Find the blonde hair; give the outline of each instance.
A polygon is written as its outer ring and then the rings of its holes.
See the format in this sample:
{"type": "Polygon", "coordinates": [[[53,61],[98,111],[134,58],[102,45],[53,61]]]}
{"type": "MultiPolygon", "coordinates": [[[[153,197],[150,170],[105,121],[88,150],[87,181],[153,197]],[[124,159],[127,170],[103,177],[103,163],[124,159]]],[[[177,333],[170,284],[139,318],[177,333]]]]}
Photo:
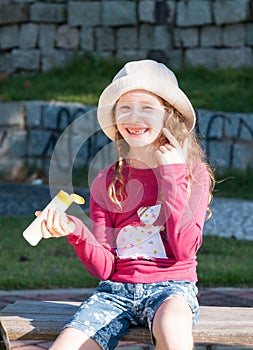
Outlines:
{"type": "MultiPolygon", "coordinates": [[[[205,164],[209,173],[210,188],[209,199],[209,205],[212,198],[212,193],[215,183],[214,173],[208,163],[207,163],[205,155],[201,147],[198,139],[194,132],[188,130],[185,118],[183,117],[181,113],[167,102],[163,100],[161,100],[167,114],[167,118],[165,122],[165,126],[176,139],[182,148],[185,141],[187,141],[187,153],[186,157],[188,186],[188,192],[190,197],[190,182],[195,180],[191,170],[191,163],[198,161],[205,164]]],[[[128,153],[129,147],[128,145],[115,126],[115,141],[116,146],[117,160],[114,165],[114,176],[108,188],[108,195],[112,202],[121,208],[121,203],[123,199],[123,194],[125,187],[125,182],[123,174],[125,159],[128,153]],[[116,184],[118,188],[116,190],[116,184]]],[[[168,142],[168,139],[162,134],[160,134],[155,142],[158,147],[168,142]]],[[[207,219],[211,218],[211,210],[207,208],[208,214],[207,219]]],[[[115,120],[115,107],[114,105],[113,113],[113,117],[115,120]]]]}

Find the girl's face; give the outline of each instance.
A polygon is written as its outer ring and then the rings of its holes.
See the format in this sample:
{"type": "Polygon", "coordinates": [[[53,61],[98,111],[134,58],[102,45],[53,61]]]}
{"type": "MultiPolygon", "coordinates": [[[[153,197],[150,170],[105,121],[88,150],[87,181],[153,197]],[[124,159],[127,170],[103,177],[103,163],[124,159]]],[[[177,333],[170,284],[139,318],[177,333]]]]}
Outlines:
{"type": "Polygon", "coordinates": [[[125,93],[121,96],[118,101],[115,108],[116,124],[119,132],[129,145],[131,147],[141,147],[149,145],[153,143],[161,133],[163,126],[164,128],[165,111],[161,99],[154,94],[141,90],[136,90],[125,93]]]}

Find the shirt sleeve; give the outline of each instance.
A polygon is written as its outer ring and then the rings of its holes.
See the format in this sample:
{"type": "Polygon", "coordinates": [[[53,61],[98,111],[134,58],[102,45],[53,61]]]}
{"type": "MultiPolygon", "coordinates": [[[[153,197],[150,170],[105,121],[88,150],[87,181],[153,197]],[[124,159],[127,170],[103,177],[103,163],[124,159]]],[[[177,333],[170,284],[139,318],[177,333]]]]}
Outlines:
{"type": "MultiPolygon", "coordinates": [[[[109,279],[114,272],[115,266],[115,255],[113,237],[113,229],[108,210],[101,203],[103,202],[102,198],[98,201],[95,201],[92,190],[91,188],[90,203],[90,220],[91,224],[89,229],[82,221],[75,217],[71,217],[75,224],[75,232],[68,236],[69,243],[73,245],[76,253],[82,263],[90,274],[102,280],[109,279]]],[[[95,191],[97,195],[101,192],[100,197],[102,196],[103,191],[95,191]]]]}
{"type": "Polygon", "coordinates": [[[192,259],[196,254],[202,242],[202,232],[206,216],[209,194],[209,174],[204,164],[200,163],[196,163],[192,166],[191,173],[191,180],[188,182],[185,164],[161,165],[160,170],[162,181],[162,190],[164,202],[164,206],[167,237],[168,242],[174,255],[177,260],[185,260],[192,259]]]}

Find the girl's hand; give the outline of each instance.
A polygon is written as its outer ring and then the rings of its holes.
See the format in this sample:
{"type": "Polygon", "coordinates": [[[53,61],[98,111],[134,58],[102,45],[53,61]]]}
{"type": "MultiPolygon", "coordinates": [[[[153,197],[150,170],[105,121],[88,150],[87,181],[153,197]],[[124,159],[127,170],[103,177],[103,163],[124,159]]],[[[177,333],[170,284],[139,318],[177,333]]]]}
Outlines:
{"type": "Polygon", "coordinates": [[[163,132],[166,137],[169,141],[169,143],[167,143],[163,146],[160,146],[158,150],[155,153],[157,157],[159,162],[161,165],[172,164],[183,164],[186,162],[187,154],[187,139],[184,143],[183,147],[181,147],[175,137],[171,134],[167,128],[163,128],[163,132]]]}
{"type": "MultiPolygon", "coordinates": [[[[48,211],[46,219],[42,221],[41,226],[41,230],[43,238],[59,237],[66,236],[74,232],[75,228],[75,225],[73,221],[64,213],[60,214],[56,209],[51,208],[48,211]]],[[[39,216],[41,212],[40,211],[36,211],[34,215],[39,216]]]]}

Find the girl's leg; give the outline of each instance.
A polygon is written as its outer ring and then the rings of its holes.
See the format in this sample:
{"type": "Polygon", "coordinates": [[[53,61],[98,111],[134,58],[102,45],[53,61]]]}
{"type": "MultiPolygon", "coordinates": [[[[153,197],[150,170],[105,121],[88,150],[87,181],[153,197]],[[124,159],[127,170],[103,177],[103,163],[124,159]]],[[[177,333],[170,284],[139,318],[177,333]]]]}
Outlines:
{"type": "Polygon", "coordinates": [[[154,317],[153,322],[153,334],[155,338],[156,342],[156,350],[190,350],[193,348],[192,327],[192,312],[187,302],[183,298],[177,297],[172,297],[163,302],[162,304],[158,309],[154,317]]]}
{"type": "Polygon", "coordinates": [[[83,332],[77,329],[69,327],[70,328],[65,328],[60,334],[56,340],[52,345],[49,350],[86,350],[101,350],[101,348],[96,341],[91,338],[83,332]]]}

